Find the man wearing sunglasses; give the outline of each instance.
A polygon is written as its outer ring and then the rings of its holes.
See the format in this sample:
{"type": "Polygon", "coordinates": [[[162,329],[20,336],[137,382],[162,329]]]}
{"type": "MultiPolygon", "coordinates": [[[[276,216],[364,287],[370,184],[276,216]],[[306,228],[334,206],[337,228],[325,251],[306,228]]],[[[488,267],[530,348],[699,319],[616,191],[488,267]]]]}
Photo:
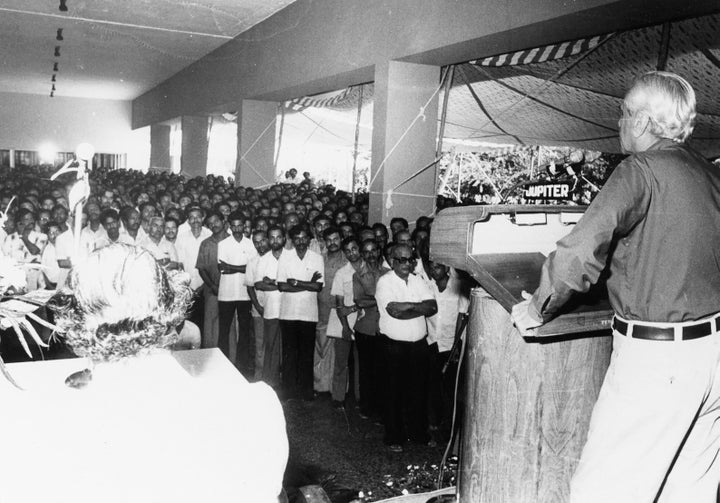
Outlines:
{"type": "Polygon", "coordinates": [[[416,265],[412,248],[404,244],[399,244],[394,247],[391,257],[392,269],[378,280],[375,296],[380,317],[379,329],[384,341],[384,354],[386,372],[385,403],[385,443],[392,452],[401,452],[406,439],[419,444],[429,443],[426,405],[429,352],[425,339],[427,335],[426,317],[434,315],[437,311],[437,305],[432,292],[424,281],[412,273],[416,265]]]}

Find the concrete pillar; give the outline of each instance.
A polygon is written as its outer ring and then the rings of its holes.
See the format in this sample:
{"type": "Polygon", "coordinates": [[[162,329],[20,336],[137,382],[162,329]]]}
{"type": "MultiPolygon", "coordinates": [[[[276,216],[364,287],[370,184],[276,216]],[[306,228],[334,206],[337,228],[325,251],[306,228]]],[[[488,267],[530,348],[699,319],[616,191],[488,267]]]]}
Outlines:
{"type": "Polygon", "coordinates": [[[150,163],[151,168],[165,169],[169,170],[171,166],[170,157],[170,133],[171,129],[169,125],[159,124],[153,124],[150,129],[150,140],[151,144],[150,163]]]}
{"type": "Polygon", "coordinates": [[[236,185],[256,188],[274,183],[276,176],[274,170],[275,138],[277,115],[277,102],[272,102],[249,100],[243,100],[238,110],[238,126],[237,130],[238,138],[237,146],[238,150],[236,165],[236,185]]]}
{"type": "Polygon", "coordinates": [[[413,223],[419,216],[431,214],[434,208],[436,177],[436,167],[432,166],[411,180],[406,180],[434,160],[435,156],[437,128],[440,67],[390,61],[376,65],[375,75],[370,200],[369,223],[380,222],[388,224],[392,217],[400,216],[413,223]],[[413,123],[423,107],[424,116],[413,123]]]}
{"type": "Polygon", "coordinates": [[[208,116],[183,116],[181,119],[182,140],[181,145],[181,173],[188,178],[192,178],[198,176],[205,176],[207,171],[209,120],[208,116]]]}

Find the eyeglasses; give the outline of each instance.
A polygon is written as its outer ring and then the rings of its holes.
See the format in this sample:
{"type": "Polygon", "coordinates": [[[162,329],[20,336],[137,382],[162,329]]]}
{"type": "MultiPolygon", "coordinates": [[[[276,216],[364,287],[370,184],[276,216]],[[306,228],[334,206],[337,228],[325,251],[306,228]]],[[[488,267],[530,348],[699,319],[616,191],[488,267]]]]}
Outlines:
{"type": "Polygon", "coordinates": [[[413,257],[397,257],[393,260],[400,264],[413,263],[417,260],[413,257]]]}

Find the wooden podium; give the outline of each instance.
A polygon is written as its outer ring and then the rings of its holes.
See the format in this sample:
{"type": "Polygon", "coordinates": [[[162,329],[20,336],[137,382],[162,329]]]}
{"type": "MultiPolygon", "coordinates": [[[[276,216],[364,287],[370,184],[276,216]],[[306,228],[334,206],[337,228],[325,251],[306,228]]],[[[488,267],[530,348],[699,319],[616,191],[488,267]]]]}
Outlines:
{"type": "Polygon", "coordinates": [[[474,206],[447,209],[439,213],[433,224],[430,251],[431,259],[469,272],[483,287],[473,289],[464,361],[467,377],[462,426],[462,445],[457,496],[461,503],[556,503],[568,500],[570,482],[586,438],[589,419],[608,365],[611,351],[609,332],[611,313],[604,287],[600,285],[587,294],[576,296],[559,316],[541,328],[537,338],[523,339],[514,327],[509,315],[511,307],[522,300],[521,291],[533,292],[539,283],[541,266],[558,239],[567,234],[582,215],[584,207],[530,206],[474,206]]]}

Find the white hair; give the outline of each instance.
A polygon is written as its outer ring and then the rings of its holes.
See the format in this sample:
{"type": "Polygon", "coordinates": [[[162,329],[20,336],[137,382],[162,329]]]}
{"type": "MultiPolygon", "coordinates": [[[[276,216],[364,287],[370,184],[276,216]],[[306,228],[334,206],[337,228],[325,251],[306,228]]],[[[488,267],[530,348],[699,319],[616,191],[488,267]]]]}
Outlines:
{"type": "Polygon", "coordinates": [[[661,71],[653,71],[645,74],[636,79],[632,87],[625,97],[625,106],[632,116],[641,111],[649,116],[651,124],[651,133],[660,138],[667,138],[679,142],[683,142],[689,137],[693,130],[696,116],[696,101],[695,92],[687,81],[674,73],[661,71]]]}

